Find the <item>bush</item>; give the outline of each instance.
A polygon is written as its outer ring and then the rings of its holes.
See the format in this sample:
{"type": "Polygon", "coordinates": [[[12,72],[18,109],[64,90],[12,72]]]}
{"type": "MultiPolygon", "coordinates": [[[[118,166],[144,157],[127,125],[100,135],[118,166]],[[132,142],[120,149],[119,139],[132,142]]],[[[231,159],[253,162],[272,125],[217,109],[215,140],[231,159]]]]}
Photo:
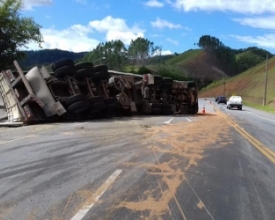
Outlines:
{"type": "Polygon", "coordinates": [[[144,74],[152,73],[152,71],[148,68],[144,66],[142,66],[142,68],[141,66],[137,72],[137,74],[143,75],[144,74]]]}

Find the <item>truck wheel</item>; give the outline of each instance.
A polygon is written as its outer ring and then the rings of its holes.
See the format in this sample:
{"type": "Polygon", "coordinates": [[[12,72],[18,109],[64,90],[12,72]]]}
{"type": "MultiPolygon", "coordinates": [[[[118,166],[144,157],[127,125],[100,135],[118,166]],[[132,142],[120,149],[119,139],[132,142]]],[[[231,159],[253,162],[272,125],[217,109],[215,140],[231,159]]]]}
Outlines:
{"type": "Polygon", "coordinates": [[[242,106],[238,108],[240,109],[238,110],[242,110],[242,106]]]}
{"type": "Polygon", "coordinates": [[[161,108],[164,110],[164,109],[169,110],[171,110],[171,105],[169,104],[162,104],[161,108]]]}
{"type": "Polygon", "coordinates": [[[171,90],[173,86],[173,82],[172,78],[168,77],[163,77],[162,80],[162,88],[167,90],[171,90]]]}
{"type": "Polygon", "coordinates": [[[152,108],[151,111],[152,114],[155,115],[160,115],[162,112],[160,108],[152,108]]]}
{"type": "Polygon", "coordinates": [[[90,105],[91,112],[100,112],[106,109],[106,106],[104,102],[101,102],[97,103],[90,105]]]}
{"type": "Polygon", "coordinates": [[[151,109],[161,109],[162,108],[162,104],[157,103],[153,103],[151,106],[151,109]]]}
{"type": "Polygon", "coordinates": [[[93,68],[82,68],[84,69],[80,69],[76,71],[75,75],[74,75],[76,79],[80,79],[88,77],[92,77],[94,74],[93,68]]]}
{"type": "Polygon", "coordinates": [[[74,65],[74,61],[71,59],[64,59],[60,60],[52,64],[52,69],[54,72],[58,69],[62,67],[67,66],[73,67],[74,65]]]}
{"type": "Polygon", "coordinates": [[[154,75],[154,86],[159,87],[163,86],[162,85],[162,77],[160,76],[154,75]]]}
{"type": "Polygon", "coordinates": [[[198,104],[195,104],[197,105],[193,105],[192,107],[189,107],[188,112],[190,114],[197,114],[199,109],[198,104]]]}
{"type": "Polygon", "coordinates": [[[102,72],[97,72],[93,75],[92,79],[93,81],[97,81],[104,80],[109,78],[109,73],[106,71],[100,71],[102,72]]]}
{"type": "Polygon", "coordinates": [[[80,62],[76,64],[75,65],[75,70],[77,71],[82,69],[93,68],[93,63],[91,62],[80,62]]]}
{"type": "Polygon", "coordinates": [[[162,109],[162,114],[166,115],[170,115],[173,114],[172,109],[162,109]]]}
{"type": "Polygon", "coordinates": [[[108,108],[106,109],[111,110],[117,110],[119,107],[118,103],[113,103],[105,106],[108,108]]]}
{"type": "Polygon", "coordinates": [[[87,101],[88,99],[86,95],[80,94],[75,95],[70,97],[65,101],[67,107],[68,106],[69,106],[77,102],[83,101],[87,101]]]}
{"type": "Polygon", "coordinates": [[[87,101],[80,101],[78,102],[77,102],[69,106],[68,109],[69,111],[75,113],[79,113],[87,110],[90,106],[89,102],[87,101]]]}
{"type": "Polygon", "coordinates": [[[101,96],[94,96],[96,97],[89,98],[89,101],[91,105],[103,102],[104,104],[104,98],[101,96]]]}
{"type": "Polygon", "coordinates": [[[94,72],[108,72],[108,67],[105,65],[98,65],[94,66],[94,72]]]}
{"type": "Polygon", "coordinates": [[[118,101],[116,97],[111,97],[104,100],[104,101],[106,105],[117,104],[118,104],[118,101]]]}
{"type": "Polygon", "coordinates": [[[54,75],[58,78],[62,78],[66,76],[67,75],[73,75],[75,72],[75,70],[73,66],[64,66],[62,67],[61,67],[57,69],[54,71],[54,75]]]}

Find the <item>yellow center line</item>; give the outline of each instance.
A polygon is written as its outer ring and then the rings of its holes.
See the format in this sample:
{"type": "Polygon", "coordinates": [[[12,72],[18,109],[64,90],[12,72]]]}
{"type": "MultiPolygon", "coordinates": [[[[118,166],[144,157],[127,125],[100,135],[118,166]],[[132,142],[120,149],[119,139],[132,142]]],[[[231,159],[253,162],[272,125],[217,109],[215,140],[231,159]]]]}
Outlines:
{"type": "Polygon", "coordinates": [[[264,155],[272,162],[275,164],[275,152],[273,151],[258,140],[252,136],[236,123],[225,114],[219,110],[219,109],[214,106],[212,107],[223,116],[236,130],[237,131],[249,142],[264,155]]]}

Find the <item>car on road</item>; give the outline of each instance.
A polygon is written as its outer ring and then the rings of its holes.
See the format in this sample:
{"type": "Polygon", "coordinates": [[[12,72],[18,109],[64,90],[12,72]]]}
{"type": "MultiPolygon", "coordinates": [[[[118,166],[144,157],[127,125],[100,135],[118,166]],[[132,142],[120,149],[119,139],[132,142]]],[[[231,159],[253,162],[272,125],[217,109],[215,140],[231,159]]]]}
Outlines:
{"type": "Polygon", "coordinates": [[[226,104],[227,100],[225,96],[219,96],[219,97],[216,102],[219,104],[222,103],[226,104]]]}
{"type": "Polygon", "coordinates": [[[227,102],[227,109],[237,108],[238,110],[242,110],[242,97],[240,96],[231,96],[227,102]]]}
{"type": "Polygon", "coordinates": [[[215,98],[215,102],[217,102],[220,96],[218,96],[215,98]]]}

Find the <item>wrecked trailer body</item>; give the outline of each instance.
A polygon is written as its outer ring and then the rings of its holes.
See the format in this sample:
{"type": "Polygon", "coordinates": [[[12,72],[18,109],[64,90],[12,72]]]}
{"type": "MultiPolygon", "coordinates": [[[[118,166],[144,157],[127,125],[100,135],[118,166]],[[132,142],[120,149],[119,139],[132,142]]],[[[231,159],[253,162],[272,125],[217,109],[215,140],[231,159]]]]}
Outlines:
{"type": "Polygon", "coordinates": [[[159,115],[182,114],[196,114],[198,111],[198,93],[197,84],[192,81],[177,81],[170,78],[149,74],[140,75],[109,70],[106,65],[99,65],[95,66],[90,62],[79,63],[75,64],[73,60],[67,59],[63,59],[52,64],[52,71],[50,74],[45,67],[40,68],[34,67],[27,72],[23,72],[17,61],[13,61],[16,71],[7,70],[0,72],[0,92],[7,114],[9,123],[21,122],[24,124],[31,124],[45,122],[67,121],[83,119],[89,119],[107,117],[119,115],[141,115],[146,114],[159,115]]]}

